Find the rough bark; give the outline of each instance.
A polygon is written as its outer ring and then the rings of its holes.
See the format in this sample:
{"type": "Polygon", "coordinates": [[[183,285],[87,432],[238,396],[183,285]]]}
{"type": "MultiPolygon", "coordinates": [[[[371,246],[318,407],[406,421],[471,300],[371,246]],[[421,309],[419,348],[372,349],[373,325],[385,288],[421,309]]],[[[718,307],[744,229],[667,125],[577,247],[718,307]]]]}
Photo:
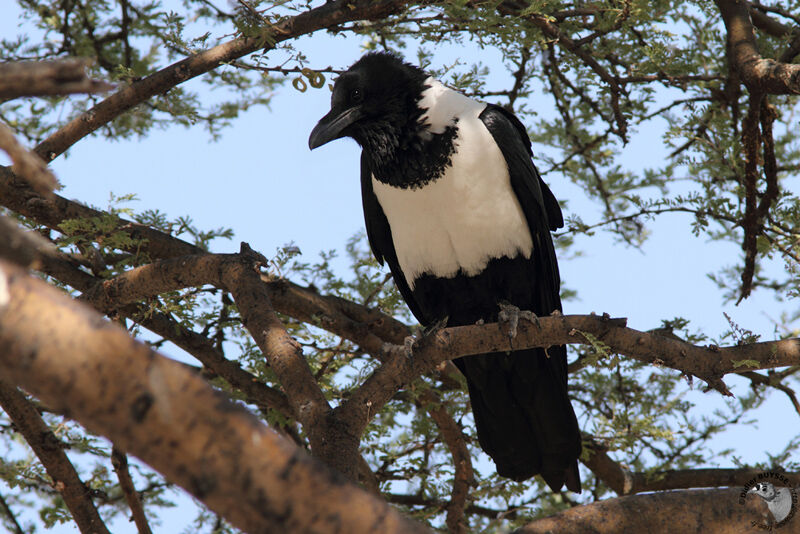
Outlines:
{"type": "Polygon", "coordinates": [[[770,94],[800,94],[800,65],[784,63],[768,58],[763,58],[758,50],[754,31],[750,16],[749,2],[742,0],[716,0],[727,31],[727,40],[731,65],[738,73],[743,83],[752,91],[770,94]]]}
{"type": "Polygon", "coordinates": [[[57,61],[16,62],[0,64],[0,100],[7,100],[24,96],[62,95],[76,93],[91,93],[102,92],[112,90],[113,86],[104,82],[89,79],[85,72],[87,60],[71,58],[57,61]]]}
{"type": "Polygon", "coordinates": [[[42,194],[49,194],[58,184],[56,179],[43,160],[33,153],[25,149],[18,141],[9,127],[0,122],[0,148],[8,154],[13,163],[13,168],[17,175],[27,180],[36,191],[42,194]]]}
{"type": "Polygon", "coordinates": [[[54,409],[83,423],[90,431],[107,437],[126,451],[134,454],[246,532],[428,532],[425,528],[404,518],[381,501],[353,486],[261,423],[258,419],[213,390],[202,378],[130,338],[124,330],[103,320],[99,315],[7,262],[0,262],[0,370],[6,380],[23,386],[54,409]]]}
{"type": "MultiPolygon", "coordinates": [[[[720,490],[697,490],[666,492],[629,496],[606,500],[570,509],[559,514],[535,521],[516,531],[515,534],[547,534],[558,533],[583,534],[606,534],[631,533],[666,534],[680,533],[685,534],[739,534],[764,532],[750,522],[764,523],[767,512],[765,502],[753,495],[746,499],[744,505],[739,504],[741,488],[729,488],[720,490]]],[[[793,519],[791,524],[787,526],[787,532],[797,532],[791,528],[797,520],[793,519]]]]}
{"type": "MultiPolygon", "coordinates": [[[[77,526],[83,534],[110,534],[98,512],[91,498],[91,491],[83,483],[63,449],[63,443],[55,436],[36,409],[17,388],[4,382],[0,382],[0,404],[13,423],[16,429],[25,439],[39,459],[53,482],[54,488],[59,491],[77,526]]],[[[4,326],[0,321],[0,337],[4,326]]],[[[0,299],[4,298],[0,292],[0,299]]]]}
{"type": "MultiPolygon", "coordinates": [[[[742,468],[718,468],[671,470],[649,473],[631,471],[611,458],[603,447],[591,442],[585,447],[590,453],[583,462],[599,479],[620,496],[646,492],[693,488],[730,487],[741,487],[764,472],[764,469],[742,468]]],[[[800,473],[782,473],[793,486],[800,485],[800,473]]]]}

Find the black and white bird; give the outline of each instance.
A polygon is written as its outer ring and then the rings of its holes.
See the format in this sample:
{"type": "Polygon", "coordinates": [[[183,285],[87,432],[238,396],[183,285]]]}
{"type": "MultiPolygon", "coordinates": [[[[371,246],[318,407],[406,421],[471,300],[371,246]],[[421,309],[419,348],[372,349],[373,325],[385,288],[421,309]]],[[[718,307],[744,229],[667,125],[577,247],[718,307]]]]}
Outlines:
{"type": "MultiPolygon", "coordinates": [[[[450,88],[390,53],[368,53],[337,78],[333,88],[331,110],[314,128],[308,141],[311,149],[347,135],[362,147],[361,166],[362,199],[369,243],[378,262],[387,262],[397,286],[415,317],[426,327],[444,323],[454,326],[497,321],[501,302],[544,316],[561,309],[559,272],[550,232],[564,225],[559,204],[533,165],[531,144],[523,125],[513,114],[498,106],[475,101],[450,88]]],[[[492,457],[501,476],[523,481],[539,473],[555,492],[565,484],[572,491],[581,491],[577,460],[581,450],[580,431],[567,391],[566,348],[558,347],[467,356],[453,361],[466,377],[480,445],[492,457]]]]}

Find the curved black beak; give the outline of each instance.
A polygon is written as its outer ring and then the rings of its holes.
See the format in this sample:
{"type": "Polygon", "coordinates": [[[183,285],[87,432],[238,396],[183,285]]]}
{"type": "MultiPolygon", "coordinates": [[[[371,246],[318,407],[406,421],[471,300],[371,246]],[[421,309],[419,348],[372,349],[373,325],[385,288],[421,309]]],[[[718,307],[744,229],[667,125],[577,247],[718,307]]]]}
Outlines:
{"type": "Polygon", "coordinates": [[[309,148],[312,150],[329,142],[344,136],[344,130],[362,117],[361,107],[357,106],[348,109],[342,112],[336,110],[332,110],[319,121],[312,131],[309,138],[309,148]]]}

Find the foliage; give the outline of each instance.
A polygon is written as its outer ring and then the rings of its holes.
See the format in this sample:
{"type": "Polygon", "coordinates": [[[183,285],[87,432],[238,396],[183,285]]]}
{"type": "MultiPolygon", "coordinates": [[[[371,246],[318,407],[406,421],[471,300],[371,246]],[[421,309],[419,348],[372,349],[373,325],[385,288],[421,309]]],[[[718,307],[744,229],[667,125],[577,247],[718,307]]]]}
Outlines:
{"type": "MultiPolygon", "coordinates": [[[[415,58],[448,83],[480,98],[502,101],[527,123],[543,175],[566,177],[600,207],[603,219],[592,223],[571,212],[558,239],[563,255],[576,254],[574,237],[603,231],[636,248],[647,239],[649,222],[677,211],[693,216],[692,233],[717,241],[742,243],[745,200],[742,122],[750,96],[730,74],[717,8],[711,1],[607,1],[572,3],[539,0],[509,14],[496,2],[430,2],[378,21],[351,23],[330,31],[367,39],[366,48],[387,48],[415,58]],[[643,169],[631,168],[622,163],[621,150],[634,136],[660,130],[670,156],[643,169]],[[436,52],[463,45],[501,53],[509,88],[497,90],[485,64],[461,59],[442,66],[436,52]],[[579,44],[594,63],[556,42],[547,24],[579,44]]],[[[0,55],[5,61],[81,57],[93,59],[92,74],[123,86],[189,54],[305,10],[309,2],[242,0],[221,7],[210,1],[20,0],[26,32],[0,41],[0,55]]],[[[417,518],[444,530],[445,509],[455,477],[452,458],[423,398],[431,390],[462,430],[477,470],[466,515],[471,532],[501,531],[547,514],[608,496],[612,491],[597,475],[583,468],[584,494],[551,493],[539,479],[519,484],[498,477],[479,448],[465,391],[427,375],[407,386],[373,419],[362,438],[361,449],[386,498],[417,518]]],[[[763,403],[771,386],[760,383],[713,413],[696,411],[686,379],[674,371],[654,368],[613,355],[601,341],[592,338],[591,347],[575,350],[570,386],[582,428],[620,464],[644,473],[704,467],[732,457],[731,451],[712,450],[708,442],[728,426],[747,422],[750,412],[763,403]]],[[[110,140],[138,136],[174,124],[205,127],[213,139],[251,107],[269,104],[278,84],[320,87],[331,69],[309,64],[298,43],[288,42],[276,52],[258,53],[211,71],[202,80],[206,88],[179,86],[127,112],[96,133],[110,140]]],[[[800,198],[794,178],[800,166],[800,147],[796,134],[797,97],[769,96],[778,118],[774,136],[779,191],[758,237],[758,262],[753,287],[781,298],[796,298],[800,284],[800,198]]],[[[137,214],[124,205],[132,196],[113,198],[101,218],[68,220],[50,237],[94,276],[111,277],[151,259],[126,252],[136,244],[117,224],[121,215],[208,249],[215,238],[232,238],[230,229],[200,230],[186,217],[175,218],[150,209],[137,214]]],[[[413,321],[388,275],[373,259],[361,234],[346,245],[347,273],[334,269],[336,250],[308,260],[291,242],[270,257],[268,274],[387,313],[411,325],[413,321]]],[[[182,327],[208,337],[228,359],[235,360],[257,380],[280,390],[279,382],[243,326],[233,301],[220,289],[205,287],[167,293],[142,304],[141,317],[161,311],[182,327]]],[[[302,344],[307,361],[328,401],[335,406],[374,370],[378,361],[353,343],[325,331],[323,323],[282,316],[290,334],[302,344]]],[[[44,528],[69,520],[69,514],[54,485],[22,443],[7,419],[0,420],[2,495],[8,507],[36,511],[44,528]]],[[[129,514],[109,462],[110,446],[64,419],[48,413],[47,420],[67,449],[105,518],[129,514]]],[[[16,100],[0,104],[0,119],[33,144],[42,141],[68,119],[98,103],[100,96],[16,100]]],[[[175,501],[168,482],[138,465],[135,480],[151,518],[156,518],[175,501]]],[[[304,428],[277,413],[263,410],[220,376],[209,379],[304,447],[308,446],[304,428]]],[[[710,275],[730,300],[740,296],[741,259],[734,258],[710,275]]],[[[230,532],[232,527],[199,505],[191,532],[230,532]]],[[[664,321],[663,331],[697,343],[706,339],[680,318],[664,321]]],[[[784,37],[758,33],[762,55],[776,57],[787,46],[784,37]]],[[[758,336],[731,321],[731,330],[720,339],[751,344],[758,336]]],[[[168,343],[133,324],[130,329],[158,348],[168,343]]],[[[771,466],[790,468],[797,457],[788,452],[770,460],[771,466]]],[[[781,376],[783,385],[795,383],[794,370],[781,376]]],[[[748,360],[734,363],[748,371],[748,360]]]]}

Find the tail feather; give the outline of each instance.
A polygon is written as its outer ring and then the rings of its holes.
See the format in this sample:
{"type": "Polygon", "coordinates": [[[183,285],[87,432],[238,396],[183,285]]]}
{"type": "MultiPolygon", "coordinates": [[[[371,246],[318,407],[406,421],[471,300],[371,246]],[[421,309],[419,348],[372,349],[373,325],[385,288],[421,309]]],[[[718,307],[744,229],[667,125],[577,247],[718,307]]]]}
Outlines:
{"type": "Polygon", "coordinates": [[[520,481],[540,473],[551,489],[558,492],[565,483],[571,491],[580,492],[580,479],[577,462],[581,449],[581,439],[576,417],[567,393],[566,382],[566,355],[564,347],[551,347],[546,354],[541,348],[509,353],[493,353],[464,357],[453,361],[466,377],[480,444],[482,448],[495,462],[499,475],[520,481]]]}

